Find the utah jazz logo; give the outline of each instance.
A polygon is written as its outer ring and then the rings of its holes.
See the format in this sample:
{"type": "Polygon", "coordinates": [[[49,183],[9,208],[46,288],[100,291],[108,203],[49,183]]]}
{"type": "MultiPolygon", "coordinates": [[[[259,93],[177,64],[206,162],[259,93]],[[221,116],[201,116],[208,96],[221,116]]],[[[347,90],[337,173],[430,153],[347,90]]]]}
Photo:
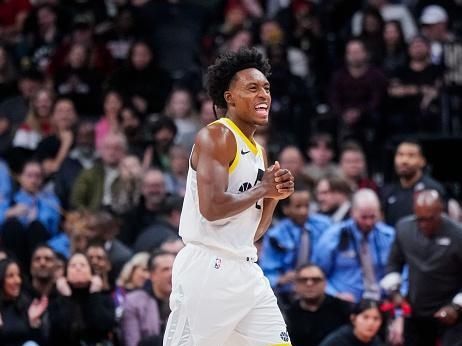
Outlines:
{"type": "Polygon", "coordinates": [[[239,188],[239,192],[244,192],[250,189],[251,187],[252,189],[252,184],[248,182],[246,182],[242,184],[239,188]]]}
{"type": "MultiPolygon", "coordinates": [[[[260,181],[261,181],[263,176],[264,172],[263,170],[259,169],[257,175],[254,185],[251,184],[250,182],[246,182],[242,184],[239,188],[239,192],[244,192],[252,188],[252,186],[254,186],[260,181]]],[[[261,206],[260,206],[257,201],[256,205],[256,209],[261,209],[261,206]]]]}

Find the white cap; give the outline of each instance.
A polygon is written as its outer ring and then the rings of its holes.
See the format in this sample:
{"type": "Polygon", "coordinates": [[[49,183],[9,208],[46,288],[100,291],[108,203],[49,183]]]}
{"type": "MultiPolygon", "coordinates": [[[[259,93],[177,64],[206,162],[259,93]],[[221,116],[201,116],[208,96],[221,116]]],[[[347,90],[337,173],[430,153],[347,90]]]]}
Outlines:
{"type": "Polygon", "coordinates": [[[446,22],[448,21],[448,16],[446,11],[443,7],[436,5],[431,5],[426,7],[425,7],[421,15],[420,20],[421,24],[425,24],[428,25],[446,22]]]}

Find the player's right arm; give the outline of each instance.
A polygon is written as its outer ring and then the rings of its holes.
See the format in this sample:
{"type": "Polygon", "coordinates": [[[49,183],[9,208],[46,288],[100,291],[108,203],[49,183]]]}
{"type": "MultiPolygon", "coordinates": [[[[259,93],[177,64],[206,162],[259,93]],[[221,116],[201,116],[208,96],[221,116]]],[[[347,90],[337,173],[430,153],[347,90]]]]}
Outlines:
{"type": "Polygon", "coordinates": [[[193,153],[191,158],[193,167],[197,173],[197,182],[200,212],[208,221],[214,221],[235,215],[251,207],[262,198],[277,198],[279,193],[277,189],[274,174],[270,168],[265,173],[260,184],[242,193],[238,194],[227,192],[229,171],[230,164],[235,160],[237,146],[236,141],[231,131],[221,124],[215,124],[202,129],[197,136],[193,153]]]}

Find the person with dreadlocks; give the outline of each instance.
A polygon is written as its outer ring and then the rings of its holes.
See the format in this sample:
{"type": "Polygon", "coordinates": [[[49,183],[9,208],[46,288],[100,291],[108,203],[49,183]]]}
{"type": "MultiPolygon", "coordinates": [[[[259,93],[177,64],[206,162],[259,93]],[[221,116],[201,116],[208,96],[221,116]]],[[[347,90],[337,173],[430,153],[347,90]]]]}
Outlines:
{"type": "Polygon", "coordinates": [[[180,346],[291,345],[284,321],[269,283],[256,263],[258,253],[253,243],[265,233],[271,221],[274,210],[279,200],[289,197],[294,192],[294,179],[289,170],[281,168],[277,161],[267,169],[266,155],[263,148],[252,139],[257,126],[267,124],[271,102],[270,87],[267,78],[270,72],[269,64],[256,49],[243,49],[235,53],[224,53],[208,70],[208,89],[215,108],[225,114],[198,133],[192,151],[179,232],[186,246],[177,255],[173,268],[173,284],[170,300],[171,312],[164,337],[164,346],[180,346]]]}

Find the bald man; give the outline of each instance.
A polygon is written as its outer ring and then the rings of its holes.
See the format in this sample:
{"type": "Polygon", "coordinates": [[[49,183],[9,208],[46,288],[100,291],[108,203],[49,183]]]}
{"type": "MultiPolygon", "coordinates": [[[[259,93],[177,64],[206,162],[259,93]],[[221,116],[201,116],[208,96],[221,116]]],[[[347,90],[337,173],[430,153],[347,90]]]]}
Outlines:
{"type": "Polygon", "coordinates": [[[442,338],[443,346],[453,346],[462,345],[462,323],[461,319],[462,299],[462,227],[447,217],[443,212],[443,202],[437,190],[424,190],[417,194],[414,200],[414,214],[401,220],[396,227],[396,239],[393,245],[387,268],[388,273],[381,283],[383,288],[396,292],[401,282],[400,273],[406,263],[409,268],[409,286],[408,299],[412,309],[412,314],[405,322],[405,329],[404,333],[406,346],[434,346],[437,339],[442,338]]]}
{"type": "Polygon", "coordinates": [[[394,238],[394,229],[386,225],[380,221],[380,204],[376,193],[370,189],[360,189],[353,195],[351,217],[345,221],[330,228],[322,235],[314,252],[313,261],[321,267],[326,274],[327,282],[326,293],[347,300],[357,302],[362,298],[366,296],[371,299],[381,299],[381,292],[378,281],[385,275],[386,263],[394,238]]]}

